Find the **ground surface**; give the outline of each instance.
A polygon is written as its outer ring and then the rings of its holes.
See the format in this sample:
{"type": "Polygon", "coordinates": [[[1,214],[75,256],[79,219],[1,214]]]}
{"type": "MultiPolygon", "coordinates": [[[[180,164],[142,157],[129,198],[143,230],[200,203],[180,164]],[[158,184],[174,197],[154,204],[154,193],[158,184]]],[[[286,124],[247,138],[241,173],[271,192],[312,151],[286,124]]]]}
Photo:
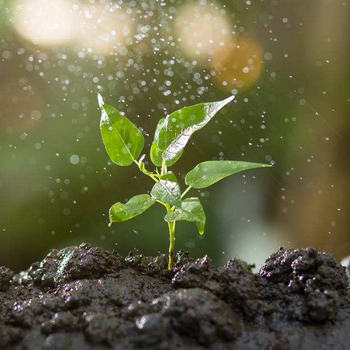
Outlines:
{"type": "Polygon", "coordinates": [[[84,244],[80,246],[51,251],[43,261],[32,265],[28,270],[15,276],[8,268],[0,267],[0,349],[36,350],[47,349],[59,350],[120,349],[198,350],[202,349],[253,350],[295,350],[316,349],[343,350],[350,349],[350,309],[348,283],[345,269],[335,261],[330,254],[318,252],[313,249],[287,250],[281,249],[268,258],[258,274],[250,272],[250,266],[236,259],[232,259],[223,267],[215,268],[208,257],[196,260],[191,259],[186,253],[180,252],[176,259],[176,265],[172,273],[166,270],[167,262],[165,257],[149,258],[133,255],[124,258],[117,253],[84,244]]]}

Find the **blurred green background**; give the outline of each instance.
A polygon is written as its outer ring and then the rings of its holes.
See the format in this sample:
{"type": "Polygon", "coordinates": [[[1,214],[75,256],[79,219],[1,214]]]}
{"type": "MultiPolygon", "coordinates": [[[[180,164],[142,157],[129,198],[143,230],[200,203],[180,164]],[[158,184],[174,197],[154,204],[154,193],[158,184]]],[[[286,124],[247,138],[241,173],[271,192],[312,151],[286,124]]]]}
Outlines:
{"type": "Polygon", "coordinates": [[[219,100],[236,93],[236,100],[223,110],[206,128],[195,134],[181,159],[171,170],[182,176],[202,160],[226,159],[273,163],[275,167],[238,174],[198,193],[207,214],[207,230],[204,237],[199,237],[193,224],[182,222],[177,226],[176,248],[189,250],[196,257],[209,254],[218,265],[235,255],[261,266],[266,257],[280,246],[289,247],[313,246],[331,251],[339,258],[349,254],[350,170],[350,112],[350,4],[348,0],[261,0],[257,1],[113,0],[0,0],[0,263],[18,271],[43,258],[49,249],[87,242],[126,254],[132,250],[151,255],[167,251],[168,240],[163,208],[155,206],[141,216],[128,222],[108,227],[107,209],[113,204],[151,189],[152,181],[140,174],[135,166],[122,168],[110,163],[102,143],[99,130],[99,113],[96,96],[99,91],[108,103],[114,105],[142,129],[145,136],[147,158],[155,127],[160,118],[181,107],[201,102],[219,100]]]}

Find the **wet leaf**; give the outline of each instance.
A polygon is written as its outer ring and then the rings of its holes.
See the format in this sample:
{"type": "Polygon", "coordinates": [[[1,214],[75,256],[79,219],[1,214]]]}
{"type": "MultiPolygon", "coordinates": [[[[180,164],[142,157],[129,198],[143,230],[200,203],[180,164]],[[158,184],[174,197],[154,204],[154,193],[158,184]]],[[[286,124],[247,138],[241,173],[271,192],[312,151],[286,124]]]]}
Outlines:
{"type": "Polygon", "coordinates": [[[161,166],[164,159],[167,166],[173,165],[181,156],[185,147],[193,133],[202,128],[213,118],[218,111],[234,99],[234,95],[222,101],[207,103],[203,103],[188,107],[183,108],[174,112],[166,117],[160,120],[157,126],[154,140],[152,144],[150,156],[153,163],[157,166],[161,166]]]}
{"type": "Polygon", "coordinates": [[[167,172],[167,174],[163,175],[160,176],[160,179],[164,180],[168,180],[174,182],[179,183],[175,175],[172,171],[168,171],[170,172],[167,172]]]}
{"type": "Polygon", "coordinates": [[[122,166],[127,166],[131,164],[139,157],[144,145],[144,138],[142,134],[135,125],[119,112],[115,107],[104,104],[104,102],[101,95],[98,95],[98,100],[101,111],[100,129],[103,141],[107,152],[111,160],[116,164],[122,166]]]}
{"type": "Polygon", "coordinates": [[[150,196],[151,195],[146,194],[142,194],[133,197],[125,204],[119,202],[113,205],[110,209],[109,214],[110,222],[121,222],[126,221],[141,214],[149,208],[155,203],[155,199],[150,196]]]}
{"type": "Polygon", "coordinates": [[[194,188],[200,189],[208,187],[224,178],[242,171],[263,167],[272,167],[268,164],[253,163],[240,161],[207,161],[199,164],[187,174],[185,180],[186,184],[194,188]]]}
{"type": "Polygon", "coordinates": [[[185,221],[196,222],[198,230],[201,235],[204,233],[206,218],[203,208],[198,198],[192,197],[193,198],[188,198],[182,201],[181,208],[176,209],[172,212],[165,215],[164,219],[168,222],[177,221],[185,221]]]}
{"type": "Polygon", "coordinates": [[[151,192],[152,197],[153,197],[158,200],[176,207],[181,207],[181,192],[179,184],[177,182],[165,179],[162,179],[154,185],[151,192]]]}

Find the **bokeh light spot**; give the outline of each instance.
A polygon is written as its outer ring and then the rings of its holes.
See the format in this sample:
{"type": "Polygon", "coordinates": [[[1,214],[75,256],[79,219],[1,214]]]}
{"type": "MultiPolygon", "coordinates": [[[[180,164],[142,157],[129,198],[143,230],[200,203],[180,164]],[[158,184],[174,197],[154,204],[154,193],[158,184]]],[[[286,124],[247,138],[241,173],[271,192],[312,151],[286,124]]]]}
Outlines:
{"type": "Polygon", "coordinates": [[[77,11],[74,11],[77,25],[77,40],[85,49],[89,54],[107,54],[111,51],[119,51],[120,55],[125,55],[125,44],[128,38],[130,39],[132,26],[130,16],[121,10],[110,5],[111,9],[107,9],[107,5],[96,3],[93,5],[88,5],[80,6],[77,11]]]}
{"type": "Polygon", "coordinates": [[[74,32],[74,22],[71,10],[71,3],[67,0],[19,0],[15,2],[13,7],[14,15],[11,20],[12,20],[15,28],[20,35],[34,44],[44,46],[65,43],[71,39],[74,32]]]}
{"type": "Polygon", "coordinates": [[[70,163],[74,165],[78,164],[80,160],[79,156],[77,155],[72,155],[70,158],[70,163]]]}
{"type": "Polygon", "coordinates": [[[240,37],[236,41],[231,43],[228,47],[223,48],[217,52],[213,58],[212,67],[214,71],[214,80],[219,86],[228,91],[232,92],[232,90],[244,91],[253,86],[257,81],[261,74],[263,66],[263,55],[261,46],[257,42],[250,38],[240,37]]]}
{"type": "Polygon", "coordinates": [[[190,4],[182,7],[180,10],[175,22],[176,32],[181,49],[188,58],[195,60],[201,65],[206,67],[210,67],[210,61],[213,56],[220,48],[224,47],[233,40],[230,20],[223,14],[212,6],[196,4],[190,4]]]}

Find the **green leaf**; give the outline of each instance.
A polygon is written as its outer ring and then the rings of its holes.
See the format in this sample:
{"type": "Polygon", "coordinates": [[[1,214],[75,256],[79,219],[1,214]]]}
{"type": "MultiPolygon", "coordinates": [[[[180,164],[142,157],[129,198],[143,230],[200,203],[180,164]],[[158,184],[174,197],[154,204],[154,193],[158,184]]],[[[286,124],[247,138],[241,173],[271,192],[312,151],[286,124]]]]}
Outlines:
{"type": "Polygon", "coordinates": [[[150,196],[151,195],[146,194],[142,194],[133,197],[125,204],[119,202],[113,205],[110,209],[109,214],[110,222],[121,222],[126,221],[141,214],[149,208],[155,203],[155,199],[150,196]]]}
{"type": "Polygon", "coordinates": [[[185,147],[193,133],[202,128],[213,118],[218,111],[234,99],[234,95],[222,101],[207,103],[203,103],[183,108],[172,113],[159,121],[156,129],[154,141],[153,141],[150,154],[152,162],[157,166],[162,166],[162,161],[165,160],[167,166],[173,165],[181,156],[185,147]]]}
{"type": "MultiPolygon", "coordinates": [[[[167,147],[168,145],[171,141],[167,141],[166,138],[167,136],[165,131],[167,127],[166,124],[166,118],[163,118],[159,120],[155,133],[154,140],[152,143],[150,151],[150,156],[153,163],[157,166],[161,167],[163,163],[162,154],[167,147]]],[[[182,155],[183,151],[181,151],[176,158],[171,161],[172,162],[167,161],[165,165],[169,166],[173,165],[182,155]]]]}
{"type": "Polygon", "coordinates": [[[144,145],[144,138],[142,134],[135,125],[124,116],[115,108],[112,106],[104,104],[104,102],[101,95],[99,93],[98,98],[99,106],[101,110],[100,130],[106,150],[111,160],[116,164],[122,166],[127,166],[131,164],[139,157],[144,145]]]}
{"type": "Polygon", "coordinates": [[[194,188],[199,189],[208,187],[224,178],[237,173],[240,172],[251,169],[263,167],[271,167],[271,165],[267,164],[254,163],[238,161],[207,161],[199,164],[186,175],[185,180],[186,184],[194,188]]]}
{"type": "Polygon", "coordinates": [[[175,174],[171,171],[169,171],[165,174],[158,177],[163,180],[168,180],[174,182],[179,183],[177,179],[175,174]]]}
{"type": "Polygon", "coordinates": [[[160,179],[160,181],[155,184],[152,189],[151,194],[154,198],[162,202],[167,203],[173,206],[177,207],[181,207],[181,192],[179,184],[177,182],[165,179],[166,180],[160,179]]]}
{"type": "Polygon", "coordinates": [[[179,220],[185,221],[196,222],[197,227],[200,234],[204,234],[204,230],[205,226],[206,218],[203,208],[198,198],[193,197],[185,199],[182,203],[181,208],[175,210],[165,215],[164,219],[168,222],[177,221],[181,221],[179,220]]]}

